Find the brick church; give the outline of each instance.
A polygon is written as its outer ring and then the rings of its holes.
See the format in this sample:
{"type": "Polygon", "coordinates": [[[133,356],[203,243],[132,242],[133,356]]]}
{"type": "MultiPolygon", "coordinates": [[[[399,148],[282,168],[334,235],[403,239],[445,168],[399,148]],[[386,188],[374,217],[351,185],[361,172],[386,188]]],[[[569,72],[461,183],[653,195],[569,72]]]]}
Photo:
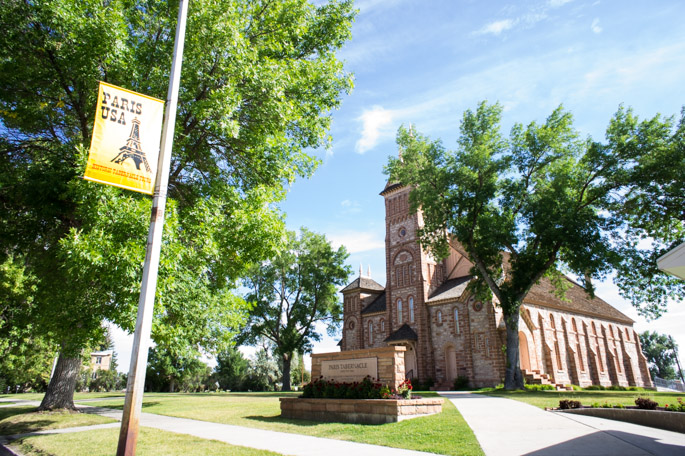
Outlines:
{"type": "MultiPolygon", "coordinates": [[[[340,346],[342,351],[398,345],[405,345],[405,371],[407,377],[423,382],[432,379],[437,389],[451,389],[457,377],[467,377],[472,387],[493,386],[502,382],[505,375],[505,325],[501,309],[492,303],[478,301],[467,292],[472,264],[456,244],[452,247],[448,258],[438,263],[420,248],[415,230],[422,225],[422,213],[409,211],[409,187],[389,183],[380,194],[385,199],[386,243],[385,253],[387,283],[385,287],[362,274],[342,290],[344,298],[344,326],[340,346]]],[[[544,279],[530,291],[522,306],[519,324],[520,366],[528,383],[591,385],[652,386],[647,364],[631,319],[598,297],[590,299],[581,285],[572,282],[564,301],[554,295],[552,284],[544,279]]]]}

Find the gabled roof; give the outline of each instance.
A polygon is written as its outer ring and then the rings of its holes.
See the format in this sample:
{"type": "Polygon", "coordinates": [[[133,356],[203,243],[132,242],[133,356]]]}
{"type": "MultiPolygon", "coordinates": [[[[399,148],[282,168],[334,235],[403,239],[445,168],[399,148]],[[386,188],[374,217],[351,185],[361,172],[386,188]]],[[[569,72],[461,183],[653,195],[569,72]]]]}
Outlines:
{"type": "Polygon", "coordinates": [[[561,299],[554,294],[554,286],[549,279],[543,278],[539,283],[534,285],[524,300],[524,304],[532,304],[596,317],[601,319],[612,320],[631,325],[635,322],[634,321],[605,301],[598,297],[590,298],[585,289],[571,280],[567,279],[571,286],[565,293],[565,300],[561,299]]]}
{"type": "Polygon", "coordinates": [[[386,295],[385,291],[384,291],[365,307],[361,311],[361,315],[382,312],[386,312],[386,295]]]}
{"type": "Polygon", "coordinates": [[[447,300],[455,300],[461,297],[465,290],[469,282],[474,276],[469,275],[448,280],[441,285],[437,290],[430,295],[427,301],[428,304],[447,300]]]}
{"type": "Polygon", "coordinates": [[[361,289],[373,291],[384,291],[385,288],[372,279],[368,277],[359,277],[341,290],[342,293],[349,291],[357,289],[361,289]]]}
{"type": "Polygon", "coordinates": [[[418,340],[418,336],[414,330],[406,323],[384,340],[384,342],[394,342],[407,340],[416,341],[418,340]]]}
{"type": "Polygon", "coordinates": [[[383,195],[396,189],[401,188],[404,186],[400,183],[396,183],[388,181],[384,189],[378,194],[383,195]]]}

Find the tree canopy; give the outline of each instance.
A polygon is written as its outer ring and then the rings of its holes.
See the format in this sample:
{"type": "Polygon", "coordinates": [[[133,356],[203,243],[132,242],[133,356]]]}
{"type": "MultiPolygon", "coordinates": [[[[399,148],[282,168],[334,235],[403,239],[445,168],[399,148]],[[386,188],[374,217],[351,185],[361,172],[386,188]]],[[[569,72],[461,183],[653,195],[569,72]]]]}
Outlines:
{"type": "MultiPolygon", "coordinates": [[[[507,360],[505,388],[523,388],[519,359],[518,334],[519,309],[531,287],[545,277],[552,279],[561,294],[564,288],[563,273],[573,273],[580,277],[589,293],[593,293],[592,278],[603,278],[624,261],[617,253],[617,242],[631,220],[615,209],[624,201],[650,192],[644,181],[641,188],[634,179],[654,136],[642,137],[633,129],[631,137],[614,135],[632,118],[620,109],[607,131],[608,143],[604,144],[581,138],[573,126],[571,114],[559,106],[543,123],[515,124],[507,140],[500,132],[501,106],[481,103],[475,112],[468,110],[464,113],[456,151],[446,150],[441,143],[401,128],[396,139],[402,151],[399,159],[391,158],[387,170],[393,180],[412,187],[410,201],[413,209],[422,209],[424,225],[418,232],[422,244],[440,258],[447,256],[450,246],[462,249],[474,265],[472,272],[478,279],[470,289],[485,298],[493,297],[503,310],[507,331],[507,360]],[[622,152],[617,149],[622,140],[630,143],[629,151],[622,152]]],[[[667,143],[673,140],[668,123],[660,132],[659,140],[667,143]]],[[[674,158],[672,147],[665,156],[674,158]]]]}
{"type": "MultiPolygon", "coordinates": [[[[342,95],[350,90],[353,82],[334,55],[349,37],[354,14],[350,0],[334,1],[314,6],[303,0],[197,0],[190,4],[169,187],[169,194],[153,330],[154,341],[179,352],[201,348],[212,352],[226,344],[243,319],[247,307],[231,290],[249,265],[270,255],[282,239],[283,221],[274,204],[285,196],[284,185],[311,174],[318,162],[307,150],[328,144],[329,111],[338,107],[342,95]]],[[[0,202],[0,262],[12,261],[16,276],[31,278],[31,285],[13,302],[32,301],[31,323],[57,343],[64,358],[75,358],[84,345],[99,338],[103,319],[132,331],[140,283],[151,201],[144,196],[82,180],[100,80],[163,99],[166,94],[178,3],[158,0],[136,1],[54,0],[27,2],[10,0],[0,8],[0,202]]],[[[71,398],[54,405],[70,406],[71,398]]]]}
{"type": "Polygon", "coordinates": [[[316,324],[326,324],[330,332],[338,328],[342,318],[342,307],[338,297],[338,287],[345,283],[350,273],[350,267],[345,264],[348,254],[344,246],[334,249],[323,235],[314,233],[303,228],[299,237],[293,232],[288,232],[286,245],[283,250],[269,260],[253,267],[243,283],[249,290],[246,299],[251,307],[249,319],[242,339],[250,344],[262,337],[274,343],[276,355],[281,358],[283,390],[290,390],[290,369],[294,354],[311,350],[311,342],[321,340],[316,324]]]}
{"type": "Polygon", "coordinates": [[[657,377],[668,380],[672,380],[679,379],[679,374],[676,369],[677,345],[673,339],[667,335],[656,333],[658,332],[646,331],[640,334],[640,340],[643,352],[649,364],[649,368],[652,378],[657,377]]]}

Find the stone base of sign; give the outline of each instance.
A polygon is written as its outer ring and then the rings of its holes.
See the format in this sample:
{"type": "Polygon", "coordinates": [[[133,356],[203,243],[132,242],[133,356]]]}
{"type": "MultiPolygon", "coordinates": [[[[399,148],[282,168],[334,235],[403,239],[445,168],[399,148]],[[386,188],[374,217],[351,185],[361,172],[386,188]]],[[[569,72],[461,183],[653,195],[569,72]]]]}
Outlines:
{"type": "MultiPolygon", "coordinates": [[[[333,379],[339,381],[353,381],[348,379],[335,378],[335,375],[322,371],[322,361],[334,361],[377,358],[377,368],[378,378],[374,379],[393,388],[397,388],[405,379],[405,372],[404,355],[406,348],[402,346],[387,346],[387,347],[356,350],[350,350],[342,352],[336,352],[312,354],[312,379],[318,379],[321,375],[326,379],[333,379]]],[[[360,382],[363,378],[363,374],[361,377],[355,380],[360,382]]]]}
{"type": "Polygon", "coordinates": [[[405,399],[330,399],[298,398],[280,398],[281,414],[283,418],[328,422],[339,422],[361,424],[380,424],[397,422],[402,420],[440,413],[442,409],[443,399],[439,398],[405,399]]]}

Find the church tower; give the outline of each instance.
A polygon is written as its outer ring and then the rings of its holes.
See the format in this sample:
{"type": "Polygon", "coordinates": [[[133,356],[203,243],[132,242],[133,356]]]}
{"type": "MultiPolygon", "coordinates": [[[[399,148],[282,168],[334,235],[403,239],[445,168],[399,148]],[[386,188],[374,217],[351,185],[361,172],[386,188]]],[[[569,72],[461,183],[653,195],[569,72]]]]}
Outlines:
{"type": "Polygon", "coordinates": [[[410,188],[394,183],[389,182],[381,193],[385,200],[386,244],[386,318],[389,323],[387,343],[406,346],[405,367],[408,377],[424,381],[429,378],[434,378],[433,368],[434,364],[430,332],[429,314],[425,303],[430,289],[429,275],[440,269],[420,247],[417,236],[417,229],[422,226],[421,213],[411,211],[409,201],[410,188]]]}

